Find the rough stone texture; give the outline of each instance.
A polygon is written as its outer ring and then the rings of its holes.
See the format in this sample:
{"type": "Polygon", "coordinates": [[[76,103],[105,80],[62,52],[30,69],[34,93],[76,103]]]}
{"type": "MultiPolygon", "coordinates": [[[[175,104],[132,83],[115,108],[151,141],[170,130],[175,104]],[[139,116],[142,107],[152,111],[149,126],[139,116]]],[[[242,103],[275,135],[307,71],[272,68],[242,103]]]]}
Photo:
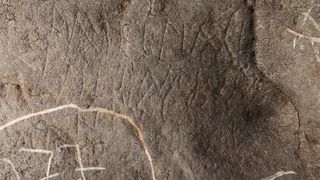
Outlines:
{"type": "MultiPolygon", "coordinates": [[[[309,42],[302,38],[297,41],[296,50],[292,45],[293,35],[287,29],[308,33],[320,33],[305,27],[313,24],[309,21],[301,27],[301,12],[305,12],[317,2],[262,0],[257,2],[233,0],[226,1],[212,0],[118,0],[44,1],[40,0],[20,1],[0,0],[0,119],[1,125],[23,115],[64,104],[74,103],[82,107],[103,107],[132,117],[141,129],[152,155],[157,179],[191,180],[200,179],[261,179],[282,170],[294,170],[298,175],[287,175],[281,179],[298,179],[319,178],[319,149],[318,92],[320,88],[317,81],[318,71],[317,52],[309,42]]],[[[80,113],[74,110],[67,109],[20,123],[0,132],[0,158],[7,158],[11,160],[22,179],[39,179],[46,176],[47,155],[18,151],[22,148],[49,150],[55,152],[50,173],[65,173],[52,179],[79,179],[82,175],[74,169],[79,167],[74,149],[69,148],[58,151],[58,147],[64,144],[79,144],[84,167],[98,166],[107,168],[102,171],[86,171],[86,179],[151,179],[149,163],[131,127],[121,119],[94,113],[80,113]]],[[[12,168],[6,163],[0,163],[0,179],[15,179],[12,168]]],[[[310,13],[316,20],[319,7],[315,6],[310,13]]]]}
{"type": "Polygon", "coordinates": [[[319,45],[320,41],[312,39],[311,37],[319,38],[320,29],[318,23],[320,23],[320,2],[304,0],[302,1],[283,1],[257,1],[256,10],[257,21],[256,26],[257,41],[256,48],[258,66],[269,79],[278,85],[292,100],[291,100],[299,114],[300,118],[299,129],[299,144],[298,148],[302,163],[309,176],[319,180],[320,176],[320,153],[319,149],[320,141],[319,106],[320,108],[319,93],[320,86],[319,81],[320,74],[319,67],[319,45]]]}

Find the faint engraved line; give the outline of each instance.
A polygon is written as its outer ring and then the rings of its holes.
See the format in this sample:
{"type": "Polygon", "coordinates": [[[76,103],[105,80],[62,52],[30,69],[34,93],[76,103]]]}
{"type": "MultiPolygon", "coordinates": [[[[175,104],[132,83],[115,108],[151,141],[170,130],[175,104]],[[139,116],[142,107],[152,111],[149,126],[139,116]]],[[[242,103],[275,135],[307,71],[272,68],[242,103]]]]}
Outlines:
{"type": "MultiPolygon", "coordinates": [[[[186,29],[186,25],[183,23],[182,31],[181,40],[181,53],[184,49],[184,47],[185,35],[186,31],[185,33],[186,29]]],[[[181,17],[181,14],[180,15],[181,17]]]]}
{"type": "MultiPolygon", "coordinates": [[[[320,7],[320,5],[312,5],[314,6],[310,7],[306,13],[302,13],[302,14],[306,14],[310,15],[311,12],[313,8],[318,7],[320,7]]],[[[306,22],[308,17],[306,15],[303,20],[302,25],[305,25],[306,22]]],[[[314,1],[311,3],[314,4],[314,1]]]]}
{"type": "Polygon", "coordinates": [[[147,14],[149,15],[153,13],[152,12],[154,8],[154,6],[155,0],[149,0],[149,9],[147,14]]]}
{"type": "MultiPolygon", "coordinates": [[[[307,20],[307,16],[305,16],[303,20],[302,25],[304,25],[305,24],[307,20]]],[[[310,7],[306,14],[308,14],[308,16],[311,12],[313,8],[312,6],[311,9],[310,7]]]]}
{"type": "Polygon", "coordinates": [[[159,55],[159,59],[161,62],[162,58],[162,55],[163,53],[165,40],[166,36],[169,23],[169,21],[167,20],[165,25],[163,35],[162,34],[161,46],[159,55]]]}
{"type": "Polygon", "coordinates": [[[309,13],[302,13],[307,19],[311,21],[314,27],[319,31],[320,31],[320,26],[319,25],[309,13]]]}
{"type": "Polygon", "coordinates": [[[82,108],[77,105],[73,104],[65,104],[67,105],[62,105],[54,108],[50,108],[45,110],[33,113],[14,119],[0,127],[0,131],[1,131],[7,128],[25,120],[30,120],[30,118],[47,114],[62,110],[68,108],[75,109],[81,112],[100,112],[105,114],[114,116],[119,117],[123,119],[133,127],[136,133],[137,140],[140,141],[141,144],[150,164],[151,171],[152,177],[153,180],[156,180],[154,170],[153,161],[148,149],[148,148],[144,140],[144,138],[139,127],[138,126],[130,117],[123,114],[117,113],[113,111],[103,108],[98,107],[88,108],[82,108]]]}
{"type": "Polygon", "coordinates": [[[53,1],[52,10],[52,18],[51,16],[52,20],[50,33],[47,36],[48,45],[46,51],[46,56],[45,61],[43,66],[42,79],[44,78],[46,73],[49,59],[49,53],[50,43],[49,39],[50,37],[53,38],[53,33],[55,28],[54,27],[55,9],[54,11],[55,7],[54,9],[55,6],[53,1]]]}
{"type": "Polygon", "coordinates": [[[11,166],[11,167],[17,179],[18,180],[20,180],[20,178],[19,174],[16,169],[14,165],[11,160],[7,159],[8,158],[4,158],[0,160],[7,163],[11,166]]]}
{"type": "Polygon", "coordinates": [[[25,59],[20,57],[21,56],[15,56],[18,60],[27,66],[28,68],[34,70],[32,71],[37,71],[37,69],[28,63],[25,59]]]}

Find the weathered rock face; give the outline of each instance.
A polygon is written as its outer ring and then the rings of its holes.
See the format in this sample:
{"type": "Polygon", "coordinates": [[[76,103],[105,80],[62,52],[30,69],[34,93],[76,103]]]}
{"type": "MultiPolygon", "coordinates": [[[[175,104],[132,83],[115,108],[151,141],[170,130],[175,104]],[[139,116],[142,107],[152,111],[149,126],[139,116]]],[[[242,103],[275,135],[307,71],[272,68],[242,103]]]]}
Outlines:
{"type": "MultiPolygon", "coordinates": [[[[318,153],[318,105],[317,92],[320,88],[317,83],[317,47],[318,39],[313,39],[314,47],[310,42],[310,33],[300,38],[293,32],[317,32],[316,18],[317,5],[306,2],[269,1],[249,2],[242,1],[182,0],[171,1],[163,0],[39,1],[0,1],[0,127],[18,117],[46,109],[72,103],[84,108],[95,107],[105,108],[131,117],[140,128],[152,157],[156,179],[261,179],[282,170],[296,171],[296,175],[285,175],[282,179],[303,179],[320,177],[317,161],[318,153]],[[301,27],[301,23],[305,26],[314,26],[314,31],[301,27]],[[294,38],[295,47],[291,44],[294,38]]],[[[152,179],[152,171],[145,152],[132,127],[124,119],[95,112],[81,112],[70,107],[22,121],[0,131],[0,158],[4,158],[0,166],[0,179],[39,179],[51,176],[55,179],[152,179]],[[48,162],[52,154],[52,163],[48,162]]]]}
{"type": "Polygon", "coordinates": [[[257,43],[256,47],[258,67],[266,74],[270,80],[274,82],[286,92],[291,97],[292,101],[295,105],[300,117],[299,128],[299,152],[302,163],[309,175],[315,179],[320,179],[319,154],[320,137],[319,130],[320,125],[319,120],[320,110],[319,91],[320,87],[319,80],[319,61],[320,63],[319,54],[319,22],[320,2],[316,1],[301,1],[291,2],[287,1],[275,2],[262,1],[257,4],[256,9],[257,21],[256,25],[257,43]]]}

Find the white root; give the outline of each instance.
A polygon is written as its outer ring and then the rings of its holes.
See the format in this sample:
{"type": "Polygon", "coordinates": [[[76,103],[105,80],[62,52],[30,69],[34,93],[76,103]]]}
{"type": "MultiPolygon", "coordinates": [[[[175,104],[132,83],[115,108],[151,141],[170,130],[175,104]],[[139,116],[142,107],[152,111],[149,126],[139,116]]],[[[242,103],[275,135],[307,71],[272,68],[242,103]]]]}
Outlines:
{"type": "MultiPolygon", "coordinates": [[[[156,180],[154,170],[153,161],[143,137],[143,136],[140,129],[136,123],[128,116],[103,108],[96,107],[94,108],[82,108],[77,105],[73,104],[67,104],[65,105],[60,106],[53,108],[52,108],[37,112],[29,114],[26,115],[13,120],[1,126],[0,127],[0,132],[5,129],[10,127],[20,122],[27,120],[31,120],[30,118],[43,115],[48,114],[65,109],[69,108],[78,110],[80,112],[98,112],[122,118],[123,119],[132,126],[136,133],[137,139],[141,144],[144,151],[148,159],[150,165],[152,178],[154,180],[156,180]]],[[[79,167],[82,168],[84,167],[79,167]]]]}
{"type": "Polygon", "coordinates": [[[279,177],[290,174],[297,174],[293,171],[285,171],[287,172],[283,171],[280,171],[276,173],[275,174],[262,179],[260,180],[273,180],[279,177]]]}
{"type": "Polygon", "coordinates": [[[48,164],[47,167],[46,176],[48,177],[50,176],[50,172],[51,164],[53,157],[53,151],[46,150],[40,149],[30,149],[22,148],[18,150],[21,151],[33,153],[48,154],[49,156],[48,164]]]}

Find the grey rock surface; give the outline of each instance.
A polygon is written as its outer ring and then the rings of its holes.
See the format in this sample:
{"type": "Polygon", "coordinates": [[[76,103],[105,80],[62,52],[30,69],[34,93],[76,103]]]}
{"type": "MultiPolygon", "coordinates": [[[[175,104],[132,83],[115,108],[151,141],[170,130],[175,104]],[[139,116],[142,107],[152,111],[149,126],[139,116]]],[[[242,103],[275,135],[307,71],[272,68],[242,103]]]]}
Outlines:
{"type": "MultiPolygon", "coordinates": [[[[183,180],[261,179],[282,170],[296,172],[296,175],[285,175],[281,179],[319,179],[319,125],[318,75],[318,38],[311,42],[308,37],[316,36],[320,28],[314,24],[319,20],[317,2],[276,0],[246,1],[230,0],[226,1],[212,0],[113,0],[46,1],[40,0],[21,1],[0,0],[0,126],[24,115],[72,103],[84,108],[97,107],[105,108],[131,117],[140,128],[152,157],[156,179],[183,180]],[[292,32],[299,32],[307,37],[303,37],[292,32]]],[[[69,108],[28,119],[0,131],[0,179],[35,179],[47,177],[48,161],[52,152],[52,161],[49,169],[51,175],[60,174],[49,179],[127,179],[152,179],[150,164],[133,128],[121,118],[93,112],[81,112],[69,108]],[[95,170],[79,171],[81,164],[85,167],[102,167],[95,170]],[[79,151],[74,147],[58,148],[66,144],[79,145],[79,151]]]]}
{"type": "Polygon", "coordinates": [[[299,115],[299,142],[298,151],[301,163],[310,178],[315,179],[320,179],[319,152],[320,139],[319,108],[319,91],[320,87],[319,80],[319,61],[319,34],[320,30],[319,27],[320,19],[319,15],[320,9],[320,2],[318,1],[258,1],[256,8],[256,14],[257,18],[256,26],[257,42],[256,46],[257,58],[257,65],[269,79],[273,82],[287,94],[291,98],[291,102],[299,115]]]}

